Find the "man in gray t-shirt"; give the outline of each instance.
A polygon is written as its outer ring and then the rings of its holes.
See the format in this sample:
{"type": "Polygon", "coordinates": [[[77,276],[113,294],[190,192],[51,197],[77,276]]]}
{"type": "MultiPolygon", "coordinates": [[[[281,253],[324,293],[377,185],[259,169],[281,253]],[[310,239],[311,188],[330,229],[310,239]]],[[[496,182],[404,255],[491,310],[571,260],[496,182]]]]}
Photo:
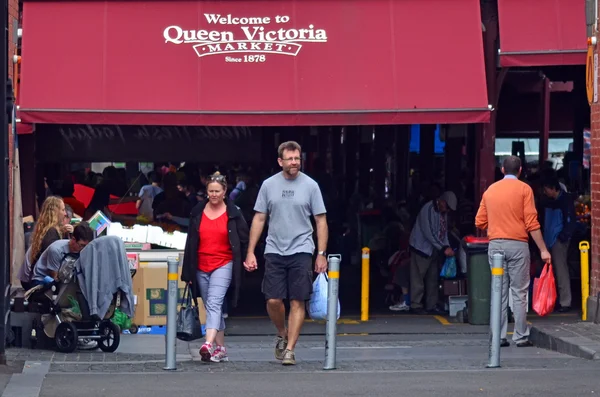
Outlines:
{"type": "Polygon", "coordinates": [[[87,222],[82,222],[75,227],[71,238],[58,240],[51,244],[42,254],[35,264],[33,271],[33,277],[32,282],[33,286],[50,283],[58,279],[58,272],[63,261],[67,255],[71,254],[78,255],[82,249],[86,247],[88,243],[92,241],[94,237],[94,233],[87,222]]]}
{"type": "Polygon", "coordinates": [[[34,275],[33,278],[34,285],[44,283],[46,277],[50,277],[51,279],[55,279],[65,256],[70,253],[69,244],[70,240],[66,239],[62,239],[54,242],[42,253],[33,270],[34,275]]]}
{"type": "Polygon", "coordinates": [[[280,144],[278,151],[278,162],[283,171],[266,180],[261,187],[254,209],[256,213],[251,226],[248,251],[244,265],[249,272],[257,269],[257,262],[254,252],[268,217],[269,224],[265,253],[265,272],[262,287],[262,291],[267,301],[267,310],[271,320],[277,328],[278,336],[274,356],[285,365],[295,365],[294,351],[305,316],[305,302],[310,299],[312,291],[312,260],[315,249],[313,238],[313,228],[309,217],[314,216],[317,231],[318,253],[315,262],[315,272],[320,273],[327,271],[326,249],[328,237],[325,205],[318,184],[312,179],[300,171],[301,155],[301,148],[298,143],[291,141],[280,144]],[[289,327],[285,328],[285,312],[284,299],[290,299],[289,327]]]}

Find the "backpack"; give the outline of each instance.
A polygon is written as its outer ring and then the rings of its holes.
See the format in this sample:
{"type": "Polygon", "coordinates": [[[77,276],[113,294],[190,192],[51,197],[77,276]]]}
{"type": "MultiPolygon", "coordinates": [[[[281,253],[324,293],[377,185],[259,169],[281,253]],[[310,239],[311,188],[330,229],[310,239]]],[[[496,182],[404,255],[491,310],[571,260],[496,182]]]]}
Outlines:
{"type": "Polygon", "coordinates": [[[72,281],[73,277],[75,274],[75,263],[79,258],[79,254],[70,253],[66,253],[63,257],[61,261],[61,265],[58,271],[58,278],[60,282],[66,284],[72,281]]]}

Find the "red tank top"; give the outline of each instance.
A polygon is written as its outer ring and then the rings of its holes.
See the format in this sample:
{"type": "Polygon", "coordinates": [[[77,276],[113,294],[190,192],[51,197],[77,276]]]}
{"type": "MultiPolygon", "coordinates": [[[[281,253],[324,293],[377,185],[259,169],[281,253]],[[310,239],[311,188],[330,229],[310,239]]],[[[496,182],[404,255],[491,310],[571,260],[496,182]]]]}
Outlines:
{"type": "Polygon", "coordinates": [[[211,272],[220,267],[225,265],[233,260],[231,245],[229,240],[228,225],[228,216],[226,211],[220,217],[210,220],[203,212],[199,230],[198,265],[198,269],[204,272],[211,272]]]}

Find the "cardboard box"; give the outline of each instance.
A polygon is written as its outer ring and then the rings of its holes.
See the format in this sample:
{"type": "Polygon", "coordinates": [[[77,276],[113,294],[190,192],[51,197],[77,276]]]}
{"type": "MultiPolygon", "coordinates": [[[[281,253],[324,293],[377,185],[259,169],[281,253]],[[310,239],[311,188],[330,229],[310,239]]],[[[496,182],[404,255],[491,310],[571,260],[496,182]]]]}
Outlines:
{"type": "MultiPolygon", "coordinates": [[[[154,326],[166,325],[167,311],[167,262],[140,262],[138,270],[133,279],[133,290],[136,302],[135,312],[133,323],[137,325],[154,326]]],[[[198,298],[199,311],[201,324],[206,324],[206,313],[201,298],[198,298]]],[[[178,281],[179,294],[178,295],[178,311],[184,293],[185,283],[178,281]]],[[[181,273],[181,267],[179,267],[179,276],[181,273]]]]}

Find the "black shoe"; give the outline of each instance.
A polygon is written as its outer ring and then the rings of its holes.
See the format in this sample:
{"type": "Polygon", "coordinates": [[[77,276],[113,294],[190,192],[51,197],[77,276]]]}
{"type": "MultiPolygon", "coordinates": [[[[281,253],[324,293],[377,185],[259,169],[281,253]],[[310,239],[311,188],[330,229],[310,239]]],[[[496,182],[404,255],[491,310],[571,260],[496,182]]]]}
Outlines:
{"type": "Polygon", "coordinates": [[[533,345],[533,343],[531,341],[527,340],[526,341],[520,342],[515,345],[518,347],[532,347],[533,345]]]}
{"type": "Polygon", "coordinates": [[[429,313],[423,308],[411,308],[410,311],[411,314],[420,315],[426,315],[429,313]]]}
{"type": "Polygon", "coordinates": [[[501,339],[500,347],[509,347],[510,345],[510,344],[507,339],[501,339]]]}
{"type": "Polygon", "coordinates": [[[428,314],[437,315],[442,315],[446,313],[443,310],[436,306],[432,309],[427,311],[428,314]]]}
{"type": "Polygon", "coordinates": [[[561,307],[556,311],[559,313],[567,313],[571,311],[571,307],[569,306],[565,306],[567,307],[561,307]]]}

